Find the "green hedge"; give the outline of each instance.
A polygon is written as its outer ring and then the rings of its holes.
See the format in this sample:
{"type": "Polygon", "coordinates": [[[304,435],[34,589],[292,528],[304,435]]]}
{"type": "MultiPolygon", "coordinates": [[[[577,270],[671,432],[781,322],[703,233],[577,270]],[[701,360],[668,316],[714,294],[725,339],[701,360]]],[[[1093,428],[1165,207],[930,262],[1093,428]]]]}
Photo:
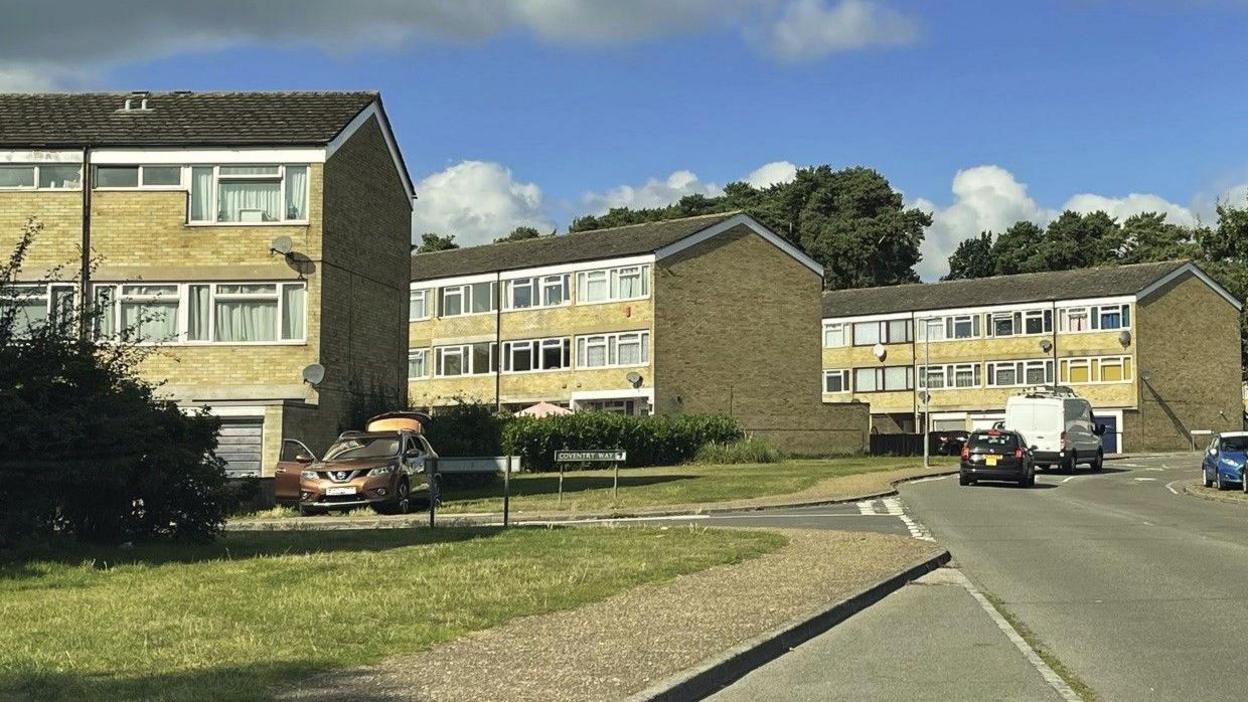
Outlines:
{"type": "Polygon", "coordinates": [[[526,469],[533,471],[547,471],[555,469],[554,452],[559,450],[624,449],[627,453],[627,465],[631,467],[680,464],[692,460],[702,446],[709,443],[731,443],[743,438],[743,433],[732,418],[714,415],[634,416],[590,412],[540,418],[517,417],[504,424],[502,434],[504,453],[521,456],[526,469]]]}
{"type": "MultiPolygon", "coordinates": [[[[463,402],[437,410],[425,430],[426,437],[440,457],[496,456],[502,454],[502,427],[507,420],[497,414],[492,406],[480,403],[463,402]]],[[[442,475],[442,487],[448,489],[482,487],[500,479],[499,474],[483,473],[470,473],[462,474],[448,473],[442,475]]]]}
{"type": "Polygon", "coordinates": [[[698,451],[695,457],[695,462],[703,464],[760,464],[780,462],[784,457],[780,451],[763,439],[755,437],[751,437],[728,443],[711,442],[703,445],[698,451]]]}

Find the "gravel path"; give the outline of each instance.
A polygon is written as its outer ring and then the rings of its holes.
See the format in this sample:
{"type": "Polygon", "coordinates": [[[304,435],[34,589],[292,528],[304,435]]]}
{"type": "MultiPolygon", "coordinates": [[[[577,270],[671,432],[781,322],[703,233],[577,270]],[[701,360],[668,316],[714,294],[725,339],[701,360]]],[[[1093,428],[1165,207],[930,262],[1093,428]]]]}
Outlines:
{"type": "Polygon", "coordinates": [[[841,599],[942,550],[935,544],[892,535],[788,530],[789,544],[775,552],[740,564],[716,567],[680,577],[666,583],[643,586],[576,609],[517,619],[489,630],[469,635],[420,653],[391,658],[376,666],[326,674],[278,697],[284,700],[437,700],[580,701],[620,699],[733,646],[841,599]]]}

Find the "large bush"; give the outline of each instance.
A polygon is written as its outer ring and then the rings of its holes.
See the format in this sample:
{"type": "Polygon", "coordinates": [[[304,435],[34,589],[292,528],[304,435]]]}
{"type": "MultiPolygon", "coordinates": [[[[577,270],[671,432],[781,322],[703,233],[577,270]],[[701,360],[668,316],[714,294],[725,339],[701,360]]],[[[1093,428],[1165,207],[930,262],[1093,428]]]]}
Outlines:
{"type": "Polygon", "coordinates": [[[704,445],[699,449],[695,457],[696,463],[709,464],[754,464],[775,463],[783,460],[783,454],[764,439],[756,437],[749,437],[728,443],[712,442],[704,445]]]}
{"type": "Polygon", "coordinates": [[[26,292],[13,284],[28,248],[40,229],[31,221],[8,264],[0,267],[0,464],[0,545],[34,537],[66,535],[88,540],[116,542],[163,535],[205,540],[223,527],[226,498],[224,469],[213,453],[219,422],[206,414],[184,415],[174,403],[156,398],[153,386],[137,377],[136,365],[151,348],[138,346],[125,333],[117,341],[99,342],[78,337],[78,315],[65,309],[46,322],[29,325],[17,313],[26,292]]]}
{"type": "Polygon", "coordinates": [[[627,451],[627,465],[631,467],[678,464],[691,460],[702,446],[709,443],[730,443],[742,438],[743,433],[732,418],[716,415],[633,416],[604,413],[589,412],[539,418],[517,417],[503,426],[503,448],[505,452],[521,456],[528,470],[543,471],[555,469],[554,452],[560,450],[622,449],[627,451]]]}
{"type": "MultiPolygon", "coordinates": [[[[425,430],[426,438],[441,457],[499,456],[502,452],[502,426],[506,420],[498,414],[492,406],[476,402],[463,401],[438,410],[425,430]]],[[[459,487],[481,487],[498,479],[498,474],[486,473],[469,473],[461,474],[447,473],[442,476],[442,485],[450,490],[459,487]]]]}

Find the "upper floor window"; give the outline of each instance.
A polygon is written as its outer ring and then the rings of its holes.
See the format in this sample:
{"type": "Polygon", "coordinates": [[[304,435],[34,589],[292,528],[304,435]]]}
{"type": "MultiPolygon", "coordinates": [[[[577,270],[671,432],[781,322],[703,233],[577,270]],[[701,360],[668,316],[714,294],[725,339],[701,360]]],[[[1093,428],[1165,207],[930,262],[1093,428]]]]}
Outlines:
{"type": "Polygon", "coordinates": [[[869,392],[900,391],[913,389],[913,366],[889,366],[888,367],[866,368],[859,368],[854,370],[854,392],[869,392]]]}
{"type": "Polygon", "coordinates": [[[987,313],[985,316],[988,335],[994,337],[1005,337],[1019,335],[1032,335],[1052,332],[1052,310],[1028,310],[1023,311],[987,313]]]}
{"type": "Polygon", "coordinates": [[[76,287],[71,284],[47,283],[38,284],[17,284],[8,286],[0,291],[0,315],[13,313],[14,333],[19,338],[26,337],[36,328],[45,324],[71,319],[76,297],[76,287]]]}
{"type": "Polygon", "coordinates": [[[409,321],[423,320],[429,318],[429,289],[420,289],[418,290],[410,290],[409,295],[409,321]]]}
{"type": "Polygon", "coordinates": [[[490,312],[495,311],[495,282],[491,281],[477,283],[447,286],[438,289],[439,295],[439,317],[449,317],[490,312]]]}
{"type": "Polygon", "coordinates": [[[306,284],[302,282],[282,283],[271,282],[195,283],[140,283],[96,284],[93,289],[97,315],[96,332],[101,338],[114,338],[124,330],[138,341],[153,343],[179,342],[236,344],[298,342],[306,339],[306,284]]]}
{"type": "Polygon", "coordinates": [[[429,374],[429,349],[411,349],[408,354],[408,379],[420,379],[427,378],[429,374]]]}
{"type": "Polygon", "coordinates": [[[847,369],[831,369],[823,371],[824,381],[823,393],[838,393],[850,391],[850,371],[847,369]]]}
{"type": "Polygon", "coordinates": [[[576,366],[580,368],[589,368],[643,365],[648,363],[649,331],[608,334],[577,336],[576,366]]]}
{"type": "Polygon", "coordinates": [[[435,348],[435,359],[434,374],[438,377],[451,377],[469,375],[483,375],[493,373],[497,370],[496,346],[492,341],[479,343],[458,345],[435,348]]]}
{"type": "Polygon", "coordinates": [[[17,189],[77,189],[81,187],[81,166],[77,164],[65,164],[48,163],[44,164],[14,165],[0,165],[0,190],[17,189]]]}
{"type": "Polygon", "coordinates": [[[307,220],[308,190],[308,167],[304,165],[219,165],[219,166],[191,166],[189,221],[197,223],[264,223],[303,222],[307,220]]]}
{"type": "Polygon", "coordinates": [[[182,167],[178,165],[101,165],[92,167],[92,187],[99,189],[129,189],[140,188],[163,189],[179,189],[182,185],[182,167]]]}
{"type": "Polygon", "coordinates": [[[504,308],[508,310],[558,306],[570,302],[569,286],[570,274],[562,274],[516,279],[505,281],[504,308]]]}
{"type": "Polygon", "coordinates": [[[577,272],[577,303],[590,303],[643,298],[649,296],[649,277],[650,265],[639,265],[577,272]]]}
{"type": "Polygon", "coordinates": [[[974,363],[956,364],[925,366],[920,366],[918,374],[918,388],[923,389],[968,388],[981,387],[981,366],[975,362],[974,363]]]}
{"type": "Polygon", "coordinates": [[[877,344],[888,344],[907,343],[913,340],[911,319],[898,319],[894,320],[863,322],[854,323],[852,328],[853,346],[871,346],[877,344]]]}
{"type": "Polygon", "coordinates": [[[1059,329],[1063,332],[1076,332],[1127,329],[1131,327],[1131,307],[1129,303],[1120,304],[1065,308],[1059,310],[1059,329]]]}
{"type": "Polygon", "coordinates": [[[827,348],[843,347],[849,345],[848,332],[848,325],[843,323],[824,323],[824,338],[823,345],[827,348]]]}
{"type": "Polygon", "coordinates": [[[1132,380],[1132,358],[1128,356],[1107,356],[1103,357],[1060,359],[1059,376],[1061,382],[1073,384],[1126,382],[1132,380]]]}
{"type": "Polygon", "coordinates": [[[571,367],[571,338],[554,338],[503,342],[503,371],[512,373],[534,371],[564,369],[571,367]]]}

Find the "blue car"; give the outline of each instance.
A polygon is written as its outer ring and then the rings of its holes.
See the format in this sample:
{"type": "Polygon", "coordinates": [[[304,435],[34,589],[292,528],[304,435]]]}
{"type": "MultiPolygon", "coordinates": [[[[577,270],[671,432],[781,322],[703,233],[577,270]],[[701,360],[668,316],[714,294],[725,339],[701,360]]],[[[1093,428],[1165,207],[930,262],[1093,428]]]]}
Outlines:
{"type": "Polygon", "coordinates": [[[1245,464],[1248,460],[1248,432],[1225,432],[1215,436],[1205,452],[1202,462],[1202,478],[1205,488],[1216,486],[1220,490],[1226,489],[1232,484],[1237,484],[1248,494],[1248,483],[1245,479],[1245,464]]]}

